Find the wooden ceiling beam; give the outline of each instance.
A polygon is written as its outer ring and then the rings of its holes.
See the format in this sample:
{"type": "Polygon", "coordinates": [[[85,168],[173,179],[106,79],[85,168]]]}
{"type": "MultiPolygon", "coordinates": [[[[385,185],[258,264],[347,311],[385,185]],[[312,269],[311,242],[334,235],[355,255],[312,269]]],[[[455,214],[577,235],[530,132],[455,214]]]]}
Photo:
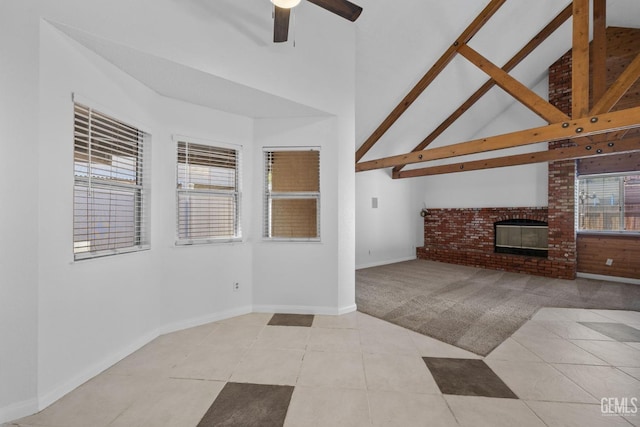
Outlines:
{"type": "Polygon", "coordinates": [[[630,152],[640,150],[640,136],[629,139],[613,142],[582,143],[576,146],[560,148],[551,150],[493,158],[489,159],[455,163],[451,164],[401,171],[392,175],[394,179],[406,178],[479,170],[519,165],[585,158],[630,152]]]}
{"type": "MultiPolygon", "coordinates": [[[[502,67],[502,70],[508,73],[514,68],[542,43],[572,16],[572,2],[563,10],[502,67]]],[[[495,81],[491,79],[486,82],[457,109],[420,143],[411,151],[419,151],[424,149],[439,136],[492,88],[495,86],[495,81]]],[[[393,173],[400,171],[405,165],[398,165],[393,168],[393,173]]]]}
{"type": "Polygon", "coordinates": [[[554,123],[569,120],[569,117],[564,113],[521,83],[466,44],[459,48],[458,52],[467,59],[491,77],[497,85],[533,112],[549,123],[554,123]]]}
{"type": "Polygon", "coordinates": [[[606,19],[606,0],[593,0],[593,33],[591,63],[592,61],[592,106],[603,96],[607,89],[607,68],[606,64],[607,52],[606,19]]]}
{"type": "Polygon", "coordinates": [[[542,142],[580,138],[625,129],[640,127],[640,106],[619,111],[563,122],[486,138],[394,156],[363,162],[356,163],[356,172],[392,167],[401,164],[409,164],[425,162],[431,160],[441,159],[526,145],[542,142]]]}
{"type": "Polygon", "coordinates": [[[605,93],[600,98],[595,104],[589,114],[594,115],[609,112],[618,101],[640,77],[640,54],[638,54],[632,62],[626,67],[622,73],[605,93]]]}
{"type": "Polygon", "coordinates": [[[361,159],[399,118],[442,71],[456,55],[458,47],[467,43],[484,25],[507,0],[491,0],[487,6],[482,11],[465,30],[461,35],[447,50],[410,91],[361,146],[356,152],[356,163],[361,159]]]}
{"type": "Polygon", "coordinates": [[[576,119],[584,117],[588,114],[589,108],[589,23],[590,19],[589,6],[589,0],[573,0],[573,27],[572,60],[572,118],[576,119]]]}

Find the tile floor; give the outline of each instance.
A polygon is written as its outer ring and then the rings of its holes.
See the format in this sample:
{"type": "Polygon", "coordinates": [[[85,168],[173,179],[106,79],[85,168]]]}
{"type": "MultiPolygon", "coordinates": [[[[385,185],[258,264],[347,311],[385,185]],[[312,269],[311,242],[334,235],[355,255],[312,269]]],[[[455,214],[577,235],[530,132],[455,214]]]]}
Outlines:
{"type": "Polygon", "coordinates": [[[37,414],[6,424],[10,426],[83,427],[147,426],[151,427],[266,426],[519,426],[640,426],[640,415],[635,408],[640,406],[640,312],[545,308],[485,358],[358,312],[340,316],[303,316],[254,313],[161,336],[37,414]]]}

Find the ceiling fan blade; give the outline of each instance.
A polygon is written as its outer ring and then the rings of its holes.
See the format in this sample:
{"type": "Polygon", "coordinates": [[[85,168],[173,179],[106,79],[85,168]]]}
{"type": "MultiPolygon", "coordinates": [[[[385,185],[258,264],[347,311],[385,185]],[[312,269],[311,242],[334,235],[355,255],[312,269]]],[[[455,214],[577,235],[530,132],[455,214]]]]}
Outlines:
{"type": "Polygon", "coordinates": [[[290,9],[275,6],[274,23],[274,36],[273,41],[277,43],[281,42],[285,42],[288,40],[288,36],[290,16],[290,9]]]}
{"type": "Polygon", "coordinates": [[[358,18],[361,13],[363,9],[359,6],[346,0],[308,0],[309,2],[314,4],[342,17],[353,22],[358,18]]]}

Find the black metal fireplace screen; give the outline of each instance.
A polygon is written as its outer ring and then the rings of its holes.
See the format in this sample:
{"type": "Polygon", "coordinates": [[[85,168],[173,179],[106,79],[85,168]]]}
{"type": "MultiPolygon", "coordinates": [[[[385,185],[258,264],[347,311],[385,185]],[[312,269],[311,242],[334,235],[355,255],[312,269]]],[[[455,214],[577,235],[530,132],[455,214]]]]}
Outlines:
{"type": "Polygon", "coordinates": [[[503,253],[542,257],[548,257],[548,225],[546,222],[528,219],[511,219],[494,223],[495,249],[495,253],[503,253]]]}

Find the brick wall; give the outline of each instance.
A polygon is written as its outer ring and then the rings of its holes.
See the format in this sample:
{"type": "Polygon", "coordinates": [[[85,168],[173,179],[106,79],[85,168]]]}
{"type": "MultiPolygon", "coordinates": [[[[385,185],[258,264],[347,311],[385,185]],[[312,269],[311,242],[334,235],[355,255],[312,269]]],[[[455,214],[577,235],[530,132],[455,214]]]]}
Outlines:
{"type": "MultiPolygon", "coordinates": [[[[418,258],[485,268],[567,279],[574,279],[576,275],[576,241],[574,223],[574,193],[576,166],[575,160],[549,163],[549,200],[548,207],[453,209],[430,209],[424,221],[424,246],[416,249],[418,258]],[[507,254],[494,253],[494,222],[509,219],[536,219],[547,222],[549,227],[549,250],[547,258],[507,254]]],[[[569,51],[549,68],[549,100],[562,111],[571,115],[571,55],[569,51]]],[[[550,150],[573,144],[569,140],[550,143],[550,150]]]]}
{"type": "MultiPolygon", "coordinates": [[[[548,196],[549,226],[549,251],[548,258],[559,271],[558,278],[574,279],[576,275],[577,258],[576,251],[575,216],[575,195],[576,161],[572,160],[549,162],[548,196]]],[[[553,64],[549,69],[549,102],[571,117],[571,52],[569,51],[553,64]]],[[[576,144],[569,140],[549,142],[549,149],[556,149],[576,144]]]]}
{"type": "Polygon", "coordinates": [[[494,253],[494,222],[510,219],[527,219],[548,222],[548,209],[544,207],[523,207],[521,208],[431,209],[424,220],[424,246],[417,249],[418,258],[471,266],[553,277],[567,278],[571,273],[567,271],[565,259],[558,262],[550,258],[494,253]]]}

